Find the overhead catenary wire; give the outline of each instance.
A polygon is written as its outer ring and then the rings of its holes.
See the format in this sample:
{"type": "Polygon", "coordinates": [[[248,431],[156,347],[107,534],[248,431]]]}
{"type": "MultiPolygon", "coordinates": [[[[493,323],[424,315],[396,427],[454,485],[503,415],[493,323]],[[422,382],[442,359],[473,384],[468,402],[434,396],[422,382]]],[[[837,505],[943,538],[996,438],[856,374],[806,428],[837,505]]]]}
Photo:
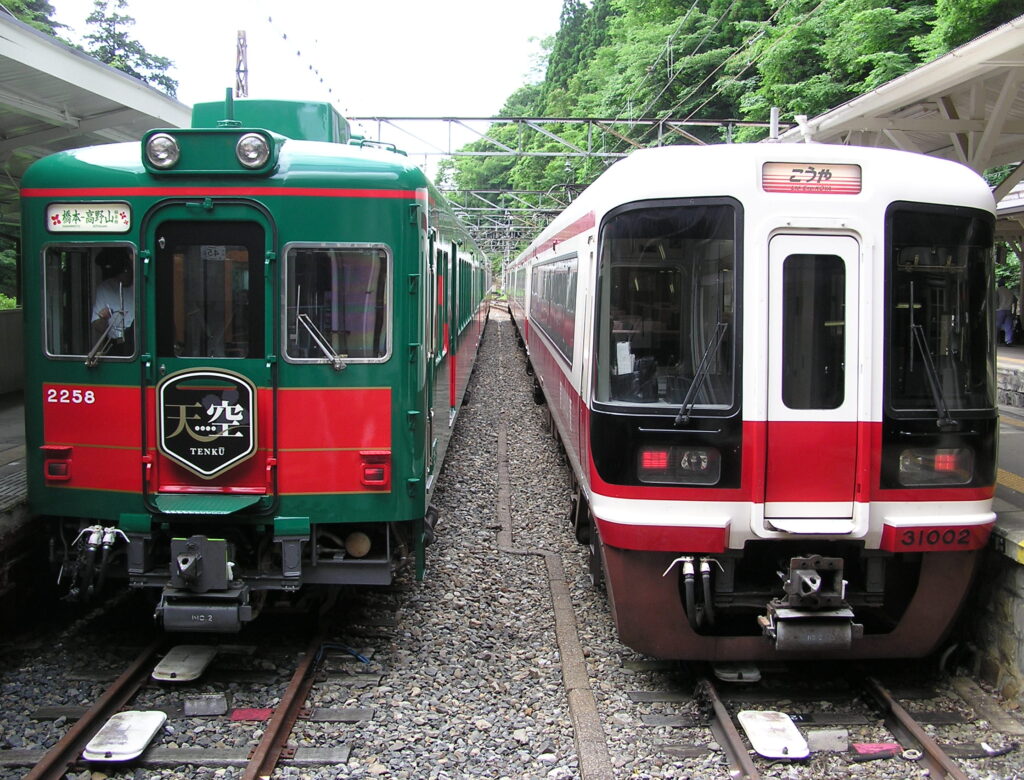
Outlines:
{"type": "MultiPolygon", "coordinates": [[[[730,4],[707,31],[688,56],[693,56],[700,51],[703,46],[733,8],[739,0],[733,0],[730,4]]],[[[679,71],[673,74],[670,73],[665,85],[659,93],[647,103],[647,105],[640,111],[640,116],[644,116],[651,109],[677,78],[679,71]]],[[[689,17],[690,12],[688,11],[681,24],[689,17]]]]}
{"type": "MultiPolygon", "coordinates": [[[[783,9],[790,4],[793,0],[785,0],[765,22],[763,27],[756,32],[706,76],[701,82],[682,97],[670,108],[665,112],[665,116],[669,116],[685,102],[695,95],[729,62],[734,59],[765,35],[769,26],[783,9]]],[[[793,29],[798,29],[824,6],[829,0],[822,0],[795,25],[793,29]]],[[[741,75],[767,54],[768,50],[764,50],[761,54],[754,58],[737,75],[741,75]]],[[[690,119],[714,97],[714,94],[687,115],[686,119],[690,119]]]]}

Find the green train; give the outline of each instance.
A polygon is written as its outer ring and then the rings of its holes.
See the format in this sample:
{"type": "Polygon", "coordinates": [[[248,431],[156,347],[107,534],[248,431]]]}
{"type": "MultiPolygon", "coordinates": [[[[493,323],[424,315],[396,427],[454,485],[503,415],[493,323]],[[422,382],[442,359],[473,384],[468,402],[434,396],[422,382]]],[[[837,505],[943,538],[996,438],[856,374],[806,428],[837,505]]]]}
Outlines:
{"type": "Polygon", "coordinates": [[[352,136],[346,121],[327,103],[231,99],[194,106],[192,128],[152,130],[140,142],[103,145],[54,154],[35,163],[22,177],[27,469],[30,510],[52,529],[54,563],[70,596],[87,599],[117,580],[154,593],[156,616],[168,631],[236,631],[259,614],[268,597],[319,586],[388,584],[403,566],[422,576],[437,514],[430,499],[486,323],[490,264],[419,167],[398,151],[352,136]]]}

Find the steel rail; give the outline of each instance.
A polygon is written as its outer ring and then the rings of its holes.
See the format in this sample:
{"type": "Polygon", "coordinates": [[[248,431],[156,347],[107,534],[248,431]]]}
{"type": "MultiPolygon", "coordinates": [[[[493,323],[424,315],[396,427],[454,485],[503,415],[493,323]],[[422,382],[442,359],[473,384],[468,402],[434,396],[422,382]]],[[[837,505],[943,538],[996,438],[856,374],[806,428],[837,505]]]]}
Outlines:
{"type": "Polygon", "coordinates": [[[67,772],[69,767],[77,761],[85,747],[98,730],[132,698],[149,678],[153,659],[166,642],[165,637],[161,636],[142,651],[127,670],[107,689],[95,703],[42,758],[26,776],[24,780],[60,780],[67,772]]]}
{"type": "Polygon", "coordinates": [[[967,780],[967,775],[942,749],[925,731],[876,678],[866,676],[863,680],[863,684],[868,693],[874,698],[884,712],[886,726],[905,748],[918,747],[922,753],[921,762],[927,767],[930,778],[948,778],[952,780],[967,780]]]}
{"type": "Polygon", "coordinates": [[[260,742],[255,749],[243,774],[243,780],[256,780],[260,778],[269,778],[286,749],[287,741],[303,707],[314,682],[314,672],[324,640],[323,632],[318,631],[307,648],[304,657],[294,672],[290,682],[267,727],[260,742]]]}
{"type": "Polygon", "coordinates": [[[698,679],[694,697],[709,704],[711,708],[710,728],[716,740],[722,747],[730,764],[730,777],[739,780],[757,780],[761,777],[748,752],[747,748],[734,724],[728,711],[719,697],[712,682],[706,676],[698,679]]]}

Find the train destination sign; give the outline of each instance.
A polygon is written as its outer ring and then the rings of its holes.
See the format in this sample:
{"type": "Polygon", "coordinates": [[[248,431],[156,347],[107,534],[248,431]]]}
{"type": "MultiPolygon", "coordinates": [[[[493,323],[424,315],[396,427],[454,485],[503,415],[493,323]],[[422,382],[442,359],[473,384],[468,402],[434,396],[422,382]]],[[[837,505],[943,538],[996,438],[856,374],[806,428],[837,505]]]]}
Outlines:
{"type": "Polygon", "coordinates": [[[47,231],[52,232],[121,233],[127,232],[131,227],[131,206],[127,203],[117,202],[109,203],[52,203],[47,206],[46,217],[47,231]]]}
{"type": "Polygon", "coordinates": [[[256,452],[257,438],[256,387],[246,377],[227,370],[199,369],[177,372],[166,377],[158,386],[158,445],[161,452],[175,462],[204,479],[216,477],[252,456],[256,452]]]}
{"type": "Polygon", "coordinates": [[[764,191],[780,193],[801,193],[825,195],[846,195],[859,194],[861,190],[861,166],[853,164],[815,163],[788,163],[768,162],[763,164],[762,175],[762,186],[764,191]]]}

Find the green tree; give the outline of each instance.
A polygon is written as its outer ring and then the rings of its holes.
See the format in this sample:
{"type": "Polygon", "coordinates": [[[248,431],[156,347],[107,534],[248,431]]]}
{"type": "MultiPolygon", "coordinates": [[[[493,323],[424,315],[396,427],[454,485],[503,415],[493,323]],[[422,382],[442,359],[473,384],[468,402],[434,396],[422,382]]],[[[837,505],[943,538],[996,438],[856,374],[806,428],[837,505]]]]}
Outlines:
{"type": "Polygon", "coordinates": [[[7,298],[8,305],[0,304],[0,308],[14,308],[17,291],[17,260],[16,252],[10,248],[0,249],[0,299],[7,298]]]}
{"type": "MultiPolygon", "coordinates": [[[[1024,0],[563,0],[560,31],[547,43],[548,60],[541,83],[528,85],[510,97],[503,112],[507,116],[730,119],[768,120],[772,107],[779,107],[785,121],[800,113],[813,116],[873,89],[1024,12],[1024,0]]],[[[501,158],[459,157],[443,173],[462,188],[542,190],[584,187],[606,167],[607,160],[588,158],[506,156],[501,158]]],[[[632,147],[609,134],[590,133],[585,125],[548,125],[550,131],[578,146],[606,152],[626,152],[632,147]]],[[[487,134],[512,149],[560,153],[565,150],[553,139],[497,124],[487,134]]],[[[642,145],[673,142],[672,138],[634,128],[629,136],[642,145]]],[[[720,142],[724,131],[711,126],[691,130],[701,141],[720,142]]],[[[734,132],[733,140],[759,140],[767,131],[751,127],[734,132]]],[[[495,148],[483,139],[467,147],[477,151],[495,148]]]]}
{"type": "Polygon", "coordinates": [[[114,10],[109,10],[109,0],[95,0],[94,9],[85,21],[93,30],[83,38],[91,47],[86,49],[87,53],[105,63],[144,82],[148,83],[160,89],[170,96],[175,98],[178,83],[166,73],[174,65],[170,59],[148,53],[141,44],[129,36],[129,28],[136,23],[134,18],[119,12],[127,8],[127,0],[114,0],[114,10]]]}
{"type": "Polygon", "coordinates": [[[915,39],[913,43],[926,61],[936,58],[1024,13],[1024,0],[935,0],[935,18],[932,29],[928,34],[915,39]]]}
{"type": "MultiPolygon", "coordinates": [[[[745,119],[766,120],[772,107],[779,107],[783,116],[816,115],[858,95],[871,90],[917,66],[922,60],[912,52],[910,41],[928,32],[928,24],[934,17],[934,0],[795,0],[771,0],[776,10],[762,25],[762,33],[750,48],[749,57],[755,64],[742,83],[743,92],[738,103],[745,119]]],[[[747,130],[740,138],[746,140],[757,134],[747,130]]]]}
{"type": "Polygon", "coordinates": [[[4,0],[3,7],[15,18],[40,30],[52,36],[56,36],[58,30],[66,26],[53,20],[54,8],[47,0],[4,0]]]}

